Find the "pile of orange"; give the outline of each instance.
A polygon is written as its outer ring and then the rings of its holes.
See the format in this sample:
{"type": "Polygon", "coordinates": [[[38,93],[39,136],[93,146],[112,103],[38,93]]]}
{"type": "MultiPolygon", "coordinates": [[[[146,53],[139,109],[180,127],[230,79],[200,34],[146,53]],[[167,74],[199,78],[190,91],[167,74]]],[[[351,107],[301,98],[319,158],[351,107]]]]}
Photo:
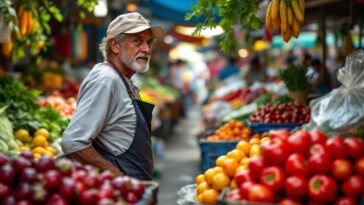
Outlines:
{"type": "Polygon", "coordinates": [[[43,154],[47,155],[51,157],[53,157],[57,155],[57,150],[50,146],[50,142],[48,141],[49,137],[49,133],[46,129],[42,128],[40,128],[34,133],[34,137],[30,136],[28,131],[24,129],[20,129],[15,133],[15,137],[16,137],[20,152],[22,152],[26,150],[31,150],[34,158],[39,159],[43,154]]]}
{"type": "Polygon", "coordinates": [[[257,134],[253,135],[250,127],[246,127],[244,123],[240,121],[235,120],[231,120],[222,126],[217,130],[215,131],[213,135],[207,137],[206,140],[209,141],[223,141],[240,140],[244,139],[245,140],[250,138],[254,136],[255,137],[260,138],[259,134],[257,134]]]}
{"type": "Polygon", "coordinates": [[[247,141],[240,141],[237,145],[235,149],[229,152],[225,155],[218,157],[216,161],[216,167],[211,168],[207,169],[204,173],[197,176],[195,182],[196,180],[196,199],[197,201],[206,205],[215,204],[218,197],[223,188],[228,187],[233,189],[237,188],[234,178],[237,173],[244,169],[248,169],[249,158],[255,156],[261,156],[260,143],[270,139],[267,136],[261,139],[255,137],[247,141]]]}

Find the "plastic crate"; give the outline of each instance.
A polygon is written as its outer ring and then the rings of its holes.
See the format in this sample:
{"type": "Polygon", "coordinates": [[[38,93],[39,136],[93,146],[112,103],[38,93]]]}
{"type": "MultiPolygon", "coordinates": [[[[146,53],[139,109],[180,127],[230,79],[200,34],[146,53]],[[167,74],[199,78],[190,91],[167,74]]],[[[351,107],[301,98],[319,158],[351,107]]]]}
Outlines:
{"type": "Polygon", "coordinates": [[[157,198],[159,183],[154,181],[142,181],[145,187],[145,189],[144,193],[142,197],[135,205],[153,205],[157,204],[157,198]]]}
{"type": "Polygon", "coordinates": [[[238,142],[239,141],[227,141],[209,142],[205,140],[201,139],[199,143],[201,152],[201,172],[205,172],[208,168],[215,167],[215,162],[216,160],[219,156],[227,154],[227,153],[235,148],[238,142]]]}
{"type": "Polygon", "coordinates": [[[250,122],[248,123],[251,128],[253,133],[262,133],[271,130],[284,129],[293,130],[298,127],[300,127],[304,124],[303,123],[299,123],[285,124],[281,124],[263,123],[252,123],[250,122]]]}

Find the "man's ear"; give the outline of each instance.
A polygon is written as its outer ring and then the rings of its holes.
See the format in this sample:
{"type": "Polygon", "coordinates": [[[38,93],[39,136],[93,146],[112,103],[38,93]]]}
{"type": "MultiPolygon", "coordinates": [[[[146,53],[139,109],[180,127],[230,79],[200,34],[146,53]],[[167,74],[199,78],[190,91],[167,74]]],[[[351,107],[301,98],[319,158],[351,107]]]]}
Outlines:
{"type": "Polygon", "coordinates": [[[112,52],[116,54],[119,54],[121,47],[121,46],[115,39],[111,39],[109,42],[110,47],[112,52]]]}

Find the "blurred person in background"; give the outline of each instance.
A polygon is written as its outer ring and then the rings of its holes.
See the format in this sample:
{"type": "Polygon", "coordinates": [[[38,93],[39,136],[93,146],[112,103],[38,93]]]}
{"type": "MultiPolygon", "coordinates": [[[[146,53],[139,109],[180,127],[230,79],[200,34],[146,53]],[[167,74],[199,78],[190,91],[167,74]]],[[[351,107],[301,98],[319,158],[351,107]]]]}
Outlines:
{"type": "Polygon", "coordinates": [[[228,64],[224,67],[221,70],[218,75],[218,79],[221,81],[223,81],[225,79],[234,75],[238,75],[240,72],[240,70],[236,63],[237,63],[237,59],[234,57],[229,57],[228,60],[228,64]]]}
{"type": "Polygon", "coordinates": [[[253,83],[258,81],[261,82],[265,82],[267,78],[267,75],[265,69],[261,64],[259,59],[258,56],[254,56],[256,57],[253,57],[249,64],[249,67],[244,77],[244,78],[248,84],[248,85],[252,85],[253,83]]]}
{"type": "Polygon", "coordinates": [[[338,81],[337,77],[337,73],[340,68],[344,67],[345,63],[345,59],[343,55],[340,52],[335,59],[334,63],[333,64],[329,69],[330,78],[331,84],[331,88],[333,89],[338,87],[342,84],[338,81]]]}
{"type": "Polygon", "coordinates": [[[151,118],[154,105],[140,101],[139,90],[131,81],[131,77],[136,73],[145,73],[149,68],[149,62],[151,57],[153,40],[164,36],[164,30],[158,26],[150,26],[148,22],[141,14],[135,12],[120,15],[108,25],[106,36],[100,45],[100,49],[103,54],[105,61],[94,66],[81,85],[78,95],[76,111],[63,135],[61,145],[65,155],[84,164],[91,164],[103,170],[109,170],[114,176],[125,175],[131,176],[141,180],[152,180],[153,162],[151,136],[151,118]]]}
{"type": "Polygon", "coordinates": [[[324,69],[322,64],[320,60],[318,59],[314,59],[312,62],[312,67],[314,71],[314,74],[311,80],[312,88],[316,93],[323,95],[329,92],[330,92],[330,80],[328,75],[325,75],[324,69]]]}

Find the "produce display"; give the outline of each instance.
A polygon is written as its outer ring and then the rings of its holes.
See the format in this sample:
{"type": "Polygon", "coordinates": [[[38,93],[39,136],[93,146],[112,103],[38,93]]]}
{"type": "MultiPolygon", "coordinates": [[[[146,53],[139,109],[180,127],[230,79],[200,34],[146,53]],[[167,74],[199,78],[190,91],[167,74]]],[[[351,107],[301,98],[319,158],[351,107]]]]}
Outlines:
{"type": "Polygon", "coordinates": [[[12,124],[11,123],[5,114],[6,107],[2,107],[4,108],[0,108],[0,152],[5,153],[7,153],[9,155],[18,155],[19,153],[19,148],[17,143],[14,137],[13,132],[12,124]]]}
{"type": "Polygon", "coordinates": [[[0,196],[1,204],[25,204],[29,205],[34,204],[71,204],[94,205],[119,204],[134,204],[141,200],[145,191],[145,186],[141,181],[127,176],[117,177],[113,177],[107,170],[101,173],[95,168],[88,165],[84,166],[65,160],[56,161],[44,155],[39,160],[35,160],[30,152],[24,152],[19,156],[12,160],[0,153],[0,196]]]}
{"type": "Polygon", "coordinates": [[[262,107],[258,109],[256,113],[252,114],[249,119],[250,122],[257,123],[274,123],[278,124],[299,123],[305,123],[309,122],[310,118],[310,108],[298,102],[293,103],[289,102],[291,103],[277,104],[273,105],[269,103],[262,107]]]}
{"type": "Polygon", "coordinates": [[[6,111],[6,115],[9,119],[12,124],[14,131],[21,129],[27,130],[32,134],[36,132],[39,128],[45,128],[49,133],[49,140],[52,142],[61,136],[63,131],[66,127],[68,123],[68,120],[61,116],[59,111],[55,110],[51,106],[43,107],[39,106],[37,103],[40,93],[40,91],[36,90],[29,90],[20,82],[9,76],[0,77],[0,107],[7,106],[6,111]]]}
{"type": "Polygon", "coordinates": [[[261,156],[260,144],[270,139],[266,137],[261,139],[257,138],[252,138],[248,141],[241,141],[237,144],[235,149],[229,152],[225,155],[220,156],[216,160],[216,167],[211,168],[207,169],[204,173],[197,176],[196,179],[196,193],[195,195],[198,202],[205,204],[215,204],[216,200],[220,193],[224,188],[229,187],[233,189],[237,188],[236,180],[241,180],[235,178],[236,174],[243,170],[247,169],[250,157],[254,157],[261,156]]]}
{"type": "Polygon", "coordinates": [[[15,137],[19,146],[20,153],[26,150],[31,150],[32,153],[34,158],[37,159],[41,158],[41,155],[46,155],[51,157],[55,157],[58,153],[57,149],[53,148],[49,139],[49,133],[46,129],[42,128],[40,128],[34,133],[34,137],[30,136],[28,131],[23,129],[20,129],[15,132],[15,137]]]}
{"type": "Polygon", "coordinates": [[[166,103],[170,103],[176,100],[179,94],[178,93],[174,88],[167,86],[165,86],[160,83],[155,79],[150,78],[146,78],[140,83],[142,84],[137,86],[141,88],[140,94],[139,92],[141,99],[145,102],[147,102],[156,105],[157,107],[161,107],[166,103]]]}
{"type": "Polygon", "coordinates": [[[242,140],[242,139],[246,140],[253,137],[258,138],[260,138],[260,135],[258,134],[253,135],[252,132],[251,128],[245,126],[244,122],[233,120],[232,120],[225,124],[215,131],[213,135],[207,137],[206,140],[209,141],[219,141],[238,140],[242,140]]]}
{"type": "Polygon", "coordinates": [[[209,102],[222,101],[228,102],[232,104],[233,105],[239,105],[235,107],[237,107],[241,106],[243,104],[247,104],[251,103],[259,96],[265,93],[266,91],[265,89],[261,89],[253,90],[249,88],[239,88],[241,89],[234,90],[221,97],[213,96],[209,99],[209,102]]]}
{"type": "Polygon", "coordinates": [[[356,204],[363,198],[364,190],[364,142],[359,138],[352,137],[334,136],[329,137],[324,133],[318,130],[311,131],[301,130],[292,134],[286,130],[274,131],[270,136],[270,140],[261,144],[262,152],[262,156],[251,158],[248,163],[248,168],[235,175],[235,181],[238,188],[231,191],[227,194],[227,200],[240,201],[245,201],[288,204],[356,204]]]}
{"type": "Polygon", "coordinates": [[[66,99],[58,92],[53,92],[51,95],[45,98],[42,98],[38,100],[38,104],[43,107],[50,106],[54,109],[60,111],[61,116],[66,118],[69,119],[72,117],[76,107],[76,99],[73,97],[66,99]]]}
{"type": "Polygon", "coordinates": [[[281,34],[284,41],[287,42],[293,37],[298,38],[300,31],[300,26],[304,23],[305,4],[305,0],[272,0],[269,4],[266,12],[265,21],[265,26],[268,31],[274,30],[275,31],[281,31],[281,34]]]}

